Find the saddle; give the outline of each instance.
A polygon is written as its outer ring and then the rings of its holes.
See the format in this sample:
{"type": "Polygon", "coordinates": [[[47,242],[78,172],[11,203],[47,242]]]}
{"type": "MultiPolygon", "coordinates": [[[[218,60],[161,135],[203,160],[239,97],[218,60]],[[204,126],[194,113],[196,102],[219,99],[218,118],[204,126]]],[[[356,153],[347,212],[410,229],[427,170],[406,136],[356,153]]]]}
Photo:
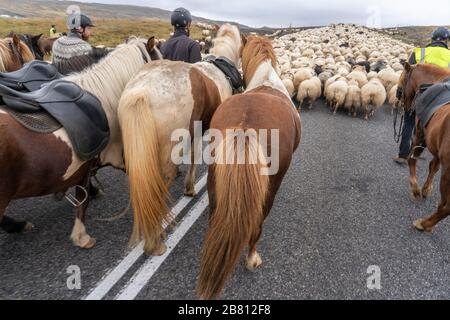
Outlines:
{"type": "Polygon", "coordinates": [[[433,84],[426,84],[421,86],[415,103],[416,107],[415,108],[417,116],[425,128],[426,126],[436,111],[442,107],[450,102],[450,78],[439,83],[433,84]]]}
{"type": "Polygon", "coordinates": [[[0,84],[11,88],[15,90],[21,90],[33,91],[38,90],[41,86],[43,84],[63,77],[57,70],[55,66],[46,62],[38,60],[33,60],[23,65],[25,66],[16,71],[7,73],[0,73],[0,84]]]}
{"type": "Polygon", "coordinates": [[[216,57],[212,55],[208,55],[203,61],[209,62],[215,65],[218,69],[222,71],[230,83],[232,87],[234,92],[241,92],[244,86],[244,82],[240,73],[232,61],[225,57],[216,57]]]}
{"type": "Polygon", "coordinates": [[[99,100],[93,95],[83,90],[75,83],[63,80],[55,80],[43,86],[39,90],[31,92],[21,92],[0,83],[0,95],[3,101],[6,106],[6,110],[10,110],[12,113],[26,115],[37,115],[44,111],[51,115],[58,122],[62,125],[67,132],[75,152],[81,160],[87,161],[92,159],[97,155],[105,148],[109,141],[109,128],[107,118],[99,100]]]}

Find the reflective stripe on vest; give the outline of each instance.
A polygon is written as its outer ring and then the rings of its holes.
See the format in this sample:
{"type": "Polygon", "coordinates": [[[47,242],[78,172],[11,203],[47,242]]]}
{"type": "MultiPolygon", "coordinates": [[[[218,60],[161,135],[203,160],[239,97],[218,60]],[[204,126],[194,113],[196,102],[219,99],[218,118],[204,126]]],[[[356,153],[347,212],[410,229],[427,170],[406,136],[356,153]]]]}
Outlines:
{"type": "Polygon", "coordinates": [[[425,48],[416,48],[415,51],[416,62],[421,63],[426,63],[433,64],[439,66],[443,68],[450,68],[450,50],[440,47],[429,47],[425,48]]]}

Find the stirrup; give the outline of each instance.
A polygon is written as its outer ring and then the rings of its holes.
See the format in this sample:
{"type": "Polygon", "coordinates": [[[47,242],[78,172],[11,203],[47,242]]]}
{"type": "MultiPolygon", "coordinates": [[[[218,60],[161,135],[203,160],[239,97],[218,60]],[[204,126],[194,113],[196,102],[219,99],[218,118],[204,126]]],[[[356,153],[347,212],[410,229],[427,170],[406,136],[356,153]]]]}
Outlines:
{"type": "Polygon", "coordinates": [[[70,204],[76,208],[80,207],[81,206],[87,201],[88,197],[88,193],[85,187],[79,185],[75,185],[75,190],[77,187],[81,189],[84,192],[85,196],[83,200],[81,201],[75,198],[77,197],[70,194],[66,193],[64,197],[70,204]]]}

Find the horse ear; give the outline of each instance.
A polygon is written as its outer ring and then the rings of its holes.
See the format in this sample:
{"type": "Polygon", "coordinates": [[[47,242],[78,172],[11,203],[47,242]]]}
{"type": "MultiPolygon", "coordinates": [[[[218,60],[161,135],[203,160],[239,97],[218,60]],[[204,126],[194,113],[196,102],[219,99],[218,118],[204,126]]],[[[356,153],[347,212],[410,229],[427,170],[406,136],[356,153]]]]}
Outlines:
{"type": "Polygon", "coordinates": [[[155,45],[155,37],[153,36],[149,38],[147,42],[147,48],[148,52],[150,52],[154,49],[155,45]]]}
{"type": "Polygon", "coordinates": [[[405,62],[404,67],[404,68],[406,72],[410,72],[412,69],[411,65],[407,62],[405,62]]]}
{"type": "Polygon", "coordinates": [[[13,34],[13,37],[12,37],[14,45],[17,47],[18,47],[20,43],[20,39],[17,34],[13,34]]]}
{"type": "Polygon", "coordinates": [[[243,34],[241,32],[241,36],[242,46],[245,46],[247,42],[247,37],[243,34]]]}

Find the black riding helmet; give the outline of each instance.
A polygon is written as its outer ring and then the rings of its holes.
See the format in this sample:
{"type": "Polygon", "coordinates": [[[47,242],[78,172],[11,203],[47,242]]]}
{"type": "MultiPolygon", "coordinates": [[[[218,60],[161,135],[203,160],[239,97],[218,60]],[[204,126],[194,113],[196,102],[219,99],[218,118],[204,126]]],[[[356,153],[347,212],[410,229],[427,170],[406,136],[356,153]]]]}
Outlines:
{"type": "Polygon", "coordinates": [[[182,8],[178,8],[173,11],[173,12],[171,16],[171,24],[176,28],[185,28],[191,21],[192,23],[192,17],[190,13],[187,9],[182,8]]]}
{"type": "Polygon", "coordinates": [[[432,34],[432,40],[435,41],[446,41],[450,39],[450,31],[445,27],[438,27],[432,34]]]}
{"type": "Polygon", "coordinates": [[[70,31],[78,28],[80,27],[83,28],[89,27],[93,27],[95,26],[89,17],[83,14],[79,14],[73,13],[75,14],[70,14],[67,20],[67,25],[70,31]]]}

